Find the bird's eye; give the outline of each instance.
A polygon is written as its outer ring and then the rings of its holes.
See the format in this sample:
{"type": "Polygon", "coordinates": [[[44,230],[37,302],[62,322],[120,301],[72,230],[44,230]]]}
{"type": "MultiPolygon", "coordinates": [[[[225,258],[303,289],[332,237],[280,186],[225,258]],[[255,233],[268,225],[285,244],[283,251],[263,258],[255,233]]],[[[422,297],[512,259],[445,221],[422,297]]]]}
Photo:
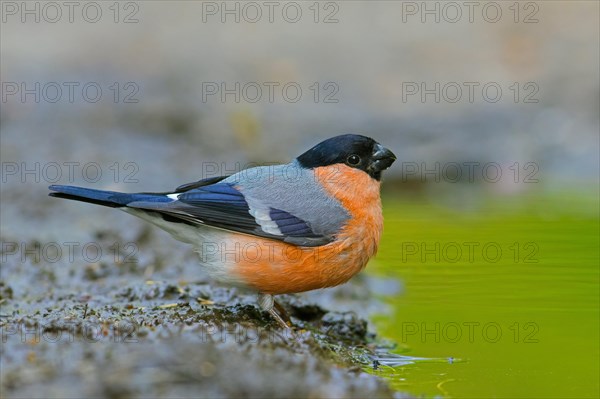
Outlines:
{"type": "Polygon", "coordinates": [[[347,159],[347,163],[350,165],[357,165],[361,162],[361,158],[357,155],[355,154],[351,154],[347,159]]]}

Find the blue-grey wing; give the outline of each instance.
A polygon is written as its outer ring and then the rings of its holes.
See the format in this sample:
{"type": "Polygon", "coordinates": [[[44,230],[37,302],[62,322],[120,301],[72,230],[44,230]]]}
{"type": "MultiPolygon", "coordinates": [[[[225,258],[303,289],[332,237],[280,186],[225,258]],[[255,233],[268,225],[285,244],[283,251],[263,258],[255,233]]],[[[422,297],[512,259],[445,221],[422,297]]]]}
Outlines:
{"type": "Polygon", "coordinates": [[[201,184],[193,188],[182,186],[188,191],[167,195],[174,200],[170,202],[151,202],[143,201],[128,203],[129,207],[152,211],[167,216],[169,221],[191,224],[201,224],[232,231],[281,241],[302,246],[319,246],[329,243],[335,238],[331,235],[316,233],[308,222],[284,210],[271,206],[262,205],[254,206],[249,203],[243,192],[230,183],[218,182],[220,183],[205,185],[201,184]]]}

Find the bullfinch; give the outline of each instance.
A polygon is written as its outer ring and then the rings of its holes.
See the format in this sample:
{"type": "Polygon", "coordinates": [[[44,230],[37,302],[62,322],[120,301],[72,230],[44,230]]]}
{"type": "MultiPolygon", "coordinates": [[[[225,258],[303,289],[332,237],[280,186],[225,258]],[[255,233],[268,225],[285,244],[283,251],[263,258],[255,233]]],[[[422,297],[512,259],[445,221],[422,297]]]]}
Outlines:
{"type": "Polygon", "coordinates": [[[173,192],[153,193],[125,193],[59,185],[50,186],[50,196],[81,201],[120,209],[148,221],[170,233],[174,238],[192,245],[201,258],[201,265],[213,279],[227,284],[251,288],[259,293],[258,302],[281,325],[288,327],[276,310],[273,295],[302,292],[342,284],[361,271],[376,252],[383,227],[380,187],[382,171],[390,167],[396,158],[394,154],[371,138],[359,135],[347,134],[330,138],[318,144],[287,164],[253,167],[228,176],[208,178],[179,186],[173,192]]]}

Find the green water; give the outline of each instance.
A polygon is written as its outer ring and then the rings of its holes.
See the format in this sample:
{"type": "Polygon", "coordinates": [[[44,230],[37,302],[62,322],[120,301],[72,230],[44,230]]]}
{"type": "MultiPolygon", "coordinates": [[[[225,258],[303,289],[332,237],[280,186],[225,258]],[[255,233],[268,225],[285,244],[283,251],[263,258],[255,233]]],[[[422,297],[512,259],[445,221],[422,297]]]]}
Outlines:
{"type": "Polygon", "coordinates": [[[378,257],[368,266],[372,273],[399,279],[403,285],[403,292],[393,297],[383,297],[393,308],[392,314],[375,318],[374,322],[381,335],[397,343],[394,353],[430,359],[399,367],[386,367],[374,372],[385,375],[399,391],[418,396],[523,398],[546,397],[568,398],[599,397],[599,226],[597,190],[588,195],[564,194],[544,194],[484,200],[473,209],[460,211],[425,200],[399,200],[394,197],[384,197],[385,230],[378,257]]]}

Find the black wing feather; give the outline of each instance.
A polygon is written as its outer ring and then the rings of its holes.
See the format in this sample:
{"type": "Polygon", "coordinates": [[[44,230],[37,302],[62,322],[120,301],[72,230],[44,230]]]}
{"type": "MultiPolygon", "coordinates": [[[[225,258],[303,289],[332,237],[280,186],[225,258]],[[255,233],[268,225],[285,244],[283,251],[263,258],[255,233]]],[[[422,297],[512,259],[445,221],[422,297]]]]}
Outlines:
{"type": "Polygon", "coordinates": [[[198,181],[181,185],[175,189],[174,193],[180,193],[192,190],[198,188],[214,184],[219,182],[225,179],[230,176],[218,176],[216,177],[206,178],[198,181]]]}

